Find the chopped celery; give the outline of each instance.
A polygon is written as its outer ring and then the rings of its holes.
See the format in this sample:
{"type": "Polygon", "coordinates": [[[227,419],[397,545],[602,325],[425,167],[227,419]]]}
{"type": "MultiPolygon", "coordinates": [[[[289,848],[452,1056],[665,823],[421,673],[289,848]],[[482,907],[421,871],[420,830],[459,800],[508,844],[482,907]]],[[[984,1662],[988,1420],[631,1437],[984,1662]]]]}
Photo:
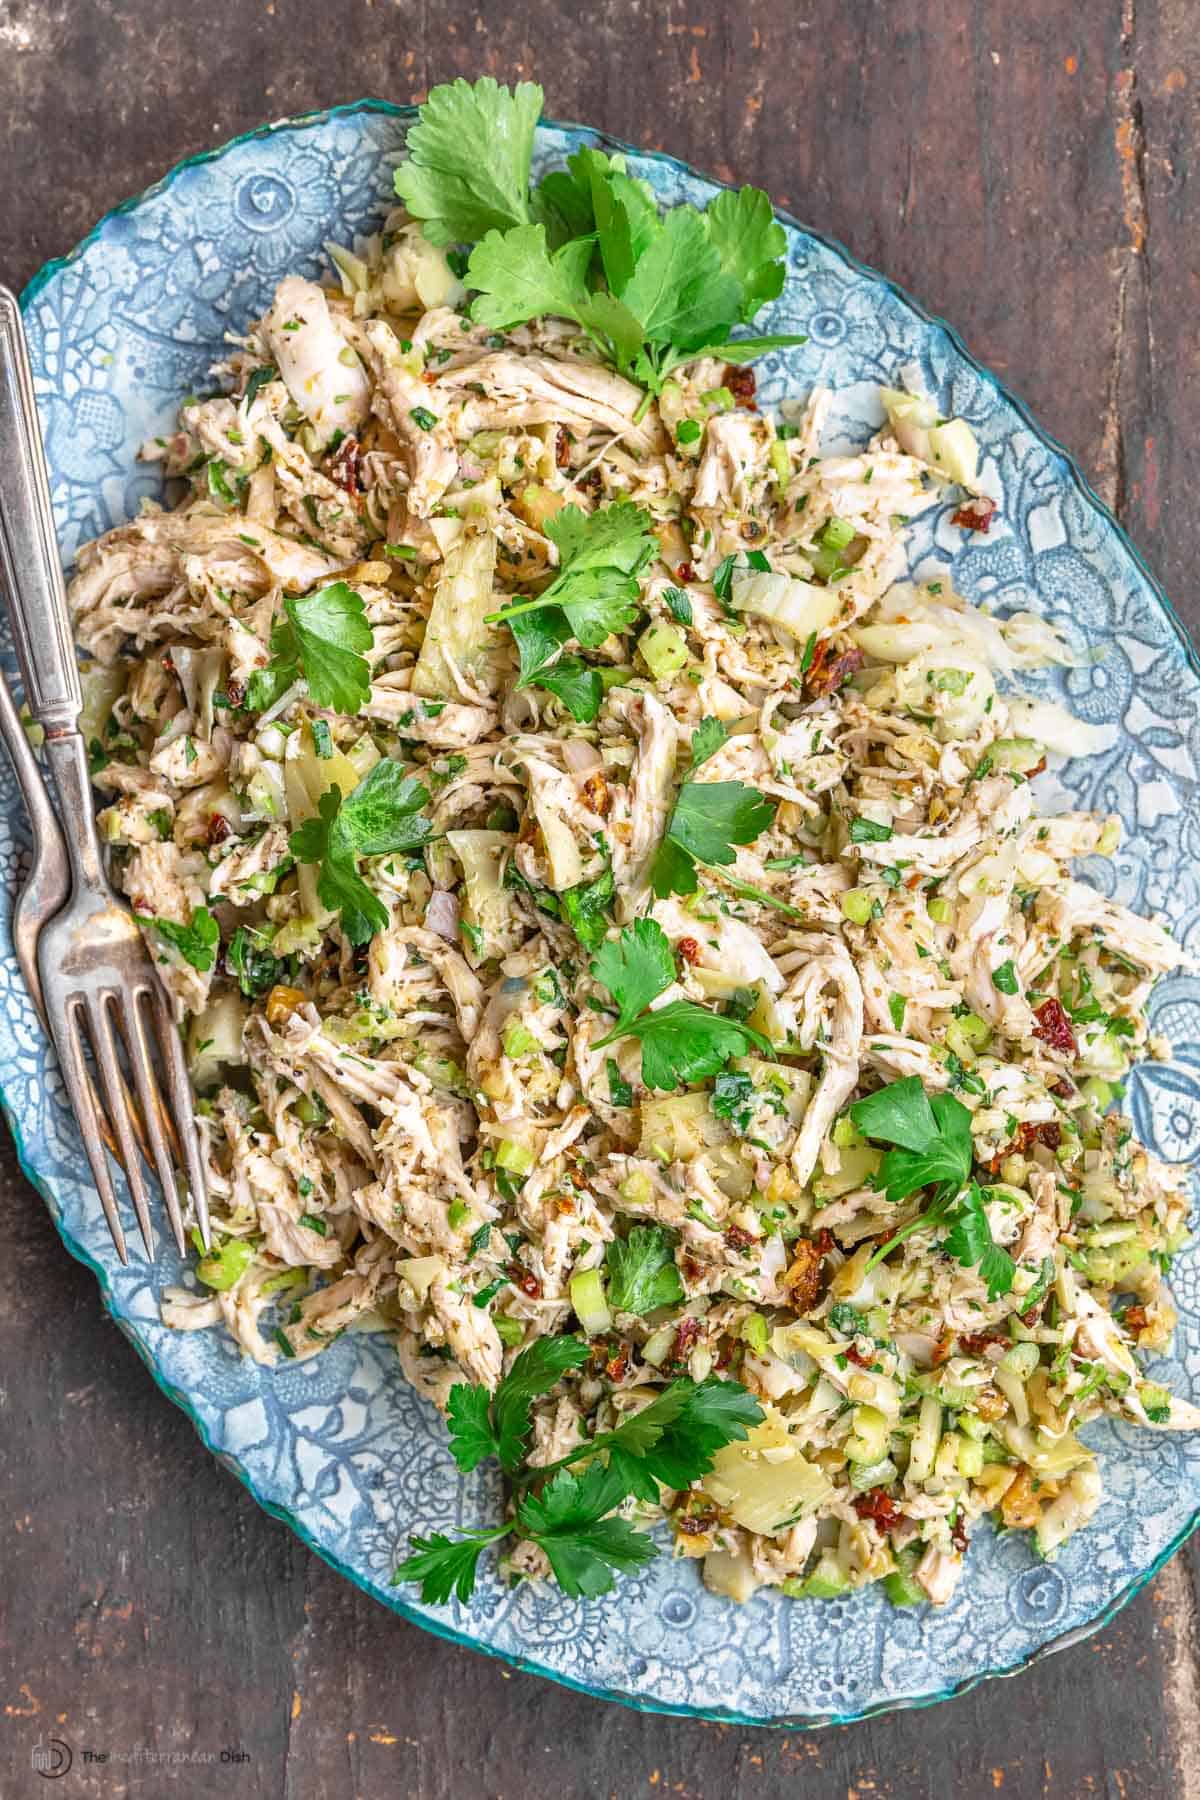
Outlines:
{"type": "Polygon", "coordinates": [[[928,431],[929,461],[949,481],[969,487],[975,483],[978,470],[978,445],[971,427],[960,417],[934,426],[928,431]]]}
{"type": "Polygon", "coordinates": [[[945,924],[951,922],[953,911],[950,901],[936,895],[928,901],[927,908],[930,917],[936,924],[945,924]]]}
{"type": "Polygon", "coordinates": [[[1045,758],[1044,746],[1034,740],[1026,738],[1000,738],[991,745],[990,753],[993,767],[1029,776],[1045,758]]]}
{"type": "Polygon", "coordinates": [[[861,1405],[855,1408],[852,1417],[852,1431],[844,1443],[846,1454],[853,1463],[866,1465],[877,1464],[886,1456],[891,1427],[891,1423],[886,1415],[873,1406],[861,1405]]]}
{"type": "Polygon", "coordinates": [[[887,1597],[894,1606],[910,1606],[924,1603],[928,1597],[915,1579],[915,1569],[922,1556],[922,1548],[909,1546],[897,1553],[896,1568],[884,1578],[882,1584],[887,1597]]]}
{"type": "Polygon", "coordinates": [[[868,890],[861,888],[851,888],[841,895],[841,910],[846,918],[857,925],[866,925],[870,920],[874,910],[875,902],[868,890]]]}
{"type": "Polygon", "coordinates": [[[511,1018],[506,1022],[501,1035],[504,1054],[511,1059],[537,1053],[541,1047],[536,1037],[519,1019],[511,1018]]]}
{"type": "Polygon", "coordinates": [[[861,1491],[887,1486],[898,1479],[898,1469],[896,1463],[888,1456],[873,1463],[856,1463],[851,1466],[849,1478],[851,1486],[861,1491]]]}
{"type": "Polygon", "coordinates": [[[656,682],[666,681],[683,667],[688,658],[687,644],[683,633],[677,626],[664,622],[654,622],[638,638],[638,647],[656,682]]]}
{"type": "Polygon", "coordinates": [[[498,1142],[495,1155],[496,1166],[513,1174],[521,1176],[527,1175],[534,1165],[535,1153],[529,1146],[514,1139],[505,1138],[498,1142]]]}
{"type": "Polygon", "coordinates": [[[209,1288],[220,1291],[228,1290],[242,1277],[255,1259],[258,1248],[258,1240],[251,1238],[231,1238],[220,1244],[214,1239],[213,1248],[201,1258],[197,1266],[198,1278],[209,1288]]]}
{"type": "Polygon", "coordinates": [[[590,1337],[602,1336],[611,1328],[612,1319],[605,1292],[601,1270],[597,1268],[576,1273],[570,1280],[569,1289],[571,1302],[583,1330],[590,1337]]]}
{"type": "Polygon", "coordinates": [[[748,1315],[742,1322],[740,1329],[740,1335],[742,1339],[756,1355],[766,1356],[769,1346],[769,1329],[767,1320],[763,1314],[755,1312],[748,1315]]]}
{"type": "Polygon", "coordinates": [[[841,1568],[833,1554],[828,1552],[821,1556],[810,1574],[804,1578],[792,1578],[782,1584],[782,1592],[789,1597],[828,1599],[835,1598],[846,1592],[850,1585],[849,1577],[841,1568]]]}

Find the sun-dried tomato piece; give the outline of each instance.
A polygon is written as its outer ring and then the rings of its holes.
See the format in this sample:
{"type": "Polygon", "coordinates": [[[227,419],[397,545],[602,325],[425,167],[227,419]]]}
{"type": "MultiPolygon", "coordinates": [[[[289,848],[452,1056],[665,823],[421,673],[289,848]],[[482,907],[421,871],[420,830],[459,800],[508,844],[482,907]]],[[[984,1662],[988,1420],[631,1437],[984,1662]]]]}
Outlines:
{"type": "Polygon", "coordinates": [[[1006,1329],[999,1328],[978,1333],[959,1336],[958,1341],[958,1349],[963,1353],[974,1356],[981,1356],[990,1345],[1001,1342],[1008,1344],[1010,1340],[1006,1329]]]}
{"type": "Polygon", "coordinates": [[[701,948],[696,938],[685,936],[679,940],[676,946],[677,952],[682,959],[690,965],[695,965],[699,961],[701,948]]]}
{"type": "Polygon", "coordinates": [[[596,770],[587,775],[580,784],[580,797],[593,813],[601,817],[607,816],[611,806],[611,796],[606,779],[602,771],[596,770]]]}
{"type": "Polygon", "coordinates": [[[755,1241],[753,1235],[735,1223],[729,1225],[724,1232],[725,1240],[730,1249],[739,1252],[749,1249],[755,1241]]]}
{"type": "Polygon", "coordinates": [[[672,1362],[680,1363],[686,1360],[699,1339],[701,1331],[700,1320],[689,1315],[681,1320],[677,1331],[672,1353],[672,1362]]]}
{"type": "Polygon", "coordinates": [[[1120,1323],[1128,1330],[1134,1332],[1139,1332],[1146,1329],[1150,1323],[1145,1305],[1136,1304],[1128,1307],[1121,1315],[1120,1323]]]}
{"type": "Polygon", "coordinates": [[[803,678],[803,692],[807,699],[819,698],[838,692],[858,669],[864,666],[865,654],[854,645],[837,650],[832,639],[822,639],[815,647],[811,664],[803,678]]]}
{"type": "Polygon", "coordinates": [[[676,570],[676,580],[681,583],[687,583],[696,580],[696,572],[693,564],[687,560],[679,564],[676,570]]]}
{"type": "Polygon", "coordinates": [[[1034,1143],[1040,1143],[1054,1152],[1060,1147],[1062,1139],[1061,1128],[1057,1121],[1045,1121],[1040,1123],[1023,1122],[1019,1126],[1011,1147],[1016,1154],[1025,1154],[1034,1143]]]}
{"type": "Polygon", "coordinates": [[[565,468],[569,466],[570,456],[570,439],[564,428],[560,426],[557,430],[555,444],[555,459],[557,468],[565,468]]]}
{"type": "Polygon", "coordinates": [[[1078,1054],[1078,1048],[1068,1015],[1059,1000],[1050,997],[1034,1009],[1038,1023],[1034,1030],[1034,1035],[1045,1042],[1051,1050],[1074,1057],[1078,1054]]]}
{"type": "Polygon", "coordinates": [[[236,679],[232,679],[227,682],[225,691],[231,707],[236,708],[241,706],[245,697],[245,683],[236,679]]]}
{"type": "Polygon", "coordinates": [[[624,1347],[619,1347],[607,1357],[604,1366],[604,1373],[611,1382],[618,1383],[623,1379],[628,1370],[629,1363],[628,1352],[624,1347]]]}
{"type": "Polygon", "coordinates": [[[793,1260],[783,1277],[783,1283],[789,1290],[793,1307],[797,1313],[803,1315],[814,1307],[821,1293],[824,1252],[816,1240],[799,1237],[792,1245],[793,1260]]]}
{"type": "Polygon", "coordinates": [[[710,1531],[717,1522],[718,1514],[716,1507],[710,1503],[704,1504],[698,1496],[690,1496],[685,1506],[673,1515],[673,1521],[677,1530],[687,1536],[701,1536],[710,1531]]]}
{"type": "Polygon", "coordinates": [[[874,1362],[874,1353],[865,1353],[860,1350],[856,1342],[852,1342],[847,1345],[844,1353],[849,1361],[864,1369],[872,1369],[874,1362]]]}
{"type": "Polygon", "coordinates": [[[756,398],[756,378],[752,369],[744,366],[726,365],[724,372],[724,383],[739,405],[754,407],[756,398]]]}
{"type": "Polygon", "coordinates": [[[206,844],[210,847],[214,847],[220,844],[230,835],[231,827],[227,818],[219,812],[214,812],[210,816],[206,832],[206,844]]]}
{"type": "Polygon", "coordinates": [[[965,529],[987,533],[997,508],[996,502],[986,496],[976,496],[964,502],[953,516],[953,522],[965,529]]]}
{"type": "Polygon", "coordinates": [[[507,1273],[510,1280],[529,1298],[542,1298],[542,1284],[532,1272],[517,1262],[512,1262],[508,1267],[507,1273]]]}
{"type": "Polygon", "coordinates": [[[892,1528],[902,1516],[902,1508],[881,1486],[855,1496],[852,1502],[855,1511],[861,1518],[871,1520],[883,1533],[892,1528]]]}
{"type": "Polygon", "coordinates": [[[342,439],[328,467],[329,478],[348,494],[356,498],[361,493],[359,478],[360,447],[358,440],[352,433],[342,439]]]}
{"type": "Polygon", "coordinates": [[[950,1535],[953,1547],[961,1554],[965,1553],[969,1544],[969,1539],[964,1521],[960,1518],[956,1520],[951,1529],[950,1535]]]}

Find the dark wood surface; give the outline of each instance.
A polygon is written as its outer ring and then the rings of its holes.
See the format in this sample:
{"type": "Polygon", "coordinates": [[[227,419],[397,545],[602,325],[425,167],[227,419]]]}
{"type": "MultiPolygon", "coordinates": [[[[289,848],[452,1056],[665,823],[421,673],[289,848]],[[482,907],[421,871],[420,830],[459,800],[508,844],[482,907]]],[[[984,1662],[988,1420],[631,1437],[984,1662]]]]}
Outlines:
{"type": "MultiPolygon", "coordinates": [[[[0,278],[19,287],[45,259],[70,248],[102,212],[188,155],[265,119],[371,93],[406,101],[453,74],[540,78],[550,111],[683,156],[724,178],[752,181],[943,313],[1076,455],[1195,628],[1200,511],[1196,506],[1200,275],[1198,0],[607,0],[512,0],[505,6],[389,0],[0,0],[0,278]]],[[[1189,1800],[1200,1792],[1196,1549],[1182,1553],[1103,1633],[1004,1684],[988,1684],[950,1705],[810,1734],[759,1732],[632,1714],[507,1670],[408,1627],[333,1575],[212,1461],[101,1312],[93,1279],[65,1255],[6,1138],[0,1146],[0,1707],[0,1795],[47,1792],[30,1759],[39,1737],[63,1737],[77,1753],[63,1793],[308,1800],[410,1796],[423,1800],[577,1800],[669,1796],[715,1800],[907,1800],[975,1796],[1189,1800]],[[172,1765],[149,1757],[225,1750],[250,1760],[172,1765]],[[83,1763],[83,1749],[143,1760],[83,1763]]]]}

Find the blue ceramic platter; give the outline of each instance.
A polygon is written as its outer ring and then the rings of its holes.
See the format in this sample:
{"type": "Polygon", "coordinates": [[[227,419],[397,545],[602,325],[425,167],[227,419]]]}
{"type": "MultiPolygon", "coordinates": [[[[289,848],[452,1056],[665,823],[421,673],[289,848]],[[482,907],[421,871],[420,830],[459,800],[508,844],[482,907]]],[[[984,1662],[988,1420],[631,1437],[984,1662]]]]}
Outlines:
{"type": "MultiPolygon", "coordinates": [[[[266,1371],[217,1333],[175,1334],[159,1324],[159,1289],[182,1276],[172,1258],[120,1268],[108,1239],[55,1064],[21,983],[9,941],[10,904],[25,852],[20,806],[6,763],[0,773],[0,1063],[3,1105],[24,1161],[70,1251],[95,1270],[106,1305],[162,1387],[260,1503],[362,1589],[426,1628],[582,1690],[640,1707],[752,1723],[812,1726],[948,1696],[1095,1629],[1152,1575],[1200,1519],[1200,1439],[1094,1427],[1107,1493],[1097,1519],[1049,1566],[1035,1562],[1023,1538],[978,1537],[956,1599],[942,1611],[893,1611],[881,1597],[790,1604],[764,1593],[739,1610],[704,1591],[695,1567],[664,1556],[605,1600],[578,1604],[526,1585],[510,1591],[488,1572],[469,1604],[427,1609],[388,1582],[409,1530],[466,1528],[497,1516],[499,1484],[486,1469],[463,1482],[450,1459],[440,1418],[407,1388],[384,1341],[349,1335],[315,1360],[266,1371]]],[[[1108,726],[1108,750],[1059,774],[1062,802],[1122,815],[1125,847],[1088,872],[1105,890],[1144,910],[1161,909],[1178,935],[1200,950],[1200,668],[1168,603],[1117,526],[1061,451],[945,327],[839,247],[787,220],[789,282],[759,329],[808,333],[807,345],[758,364],[760,398],[770,405],[822,381],[838,389],[835,433],[860,442],[880,421],[875,387],[918,378],[946,413],[966,416],[984,447],[988,485],[1005,499],[990,535],[965,538],[941,510],[923,518],[913,562],[950,565],[959,589],[1001,611],[1032,605],[1101,655],[1063,677],[1037,677],[1084,718],[1108,726]]],[[[321,243],[375,228],[412,110],[368,102],[266,128],[179,167],[154,189],[110,214],[74,254],[45,268],[24,294],[63,555],[133,513],[158,482],[135,462],[139,442],[167,428],[180,395],[203,384],[228,332],[262,312],[282,274],[322,268],[321,243]]],[[[1140,1070],[1130,1085],[1138,1132],[1164,1156],[1191,1163],[1200,1155],[1200,980],[1179,976],[1160,985],[1154,1021],[1177,1045],[1177,1061],[1140,1070]]],[[[1157,1364],[1155,1377],[1200,1398],[1200,1258],[1183,1258],[1175,1271],[1180,1320],[1174,1356],[1157,1364]]],[[[707,204],[715,185],[667,157],[628,153],[665,201],[707,204]]],[[[595,135],[575,126],[543,126],[538,156],[555,160],[595,135]]]]}

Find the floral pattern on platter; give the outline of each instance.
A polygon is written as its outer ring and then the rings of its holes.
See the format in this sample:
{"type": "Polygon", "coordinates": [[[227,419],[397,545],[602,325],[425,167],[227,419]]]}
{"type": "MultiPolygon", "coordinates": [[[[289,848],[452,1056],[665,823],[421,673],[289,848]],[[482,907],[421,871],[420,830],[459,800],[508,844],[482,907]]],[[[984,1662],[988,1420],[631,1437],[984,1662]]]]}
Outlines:
{"type": "MultiPolygon", "coordinates": [[[[386,1341],[348,1335],[315,1360],[269,1371],[243,1359],[221,1335],[171,1333],[157,1318],[160,1288],[192,1277],[171,1256],[121,1269],[108,1239],[54,1064],[16,970],[9,940],[13,884],[26,835],[8,764],[0,768],[0,993],[4,1112],[69,1249],[96,1270],[109,1308],[166,1392],[189,1412],[206,1443],[264,1504],[363,1589],[426,1626],[556,1679],[640,1707],[791,1725],[813,1725],[940,1697],[1079,1635],[1125,1600],[1194,1525],[1200,1503],[1200,1440],[1097,1427],[1108,1502],[1052,1565],[1036,1564],[1024,1540],[981,1534],[954,1602],[941,1611],[894,1612],[876,1590],[852,1601],[789,1603],[763,1593],[738,1612],[703,1588],[695,1566],[663,1557],[607,1598],[581,1604],[486,1574],[469,1604],[429,1609],[387,1583],[409,1531],[466,1526],[495,1516],[501,1496],[493,1471],[458,1477],[437,1415],[405,1386],[386,1341]]],[[[1200,948],[1200,670],[1163,597],[1071,465],[942,326],[840,249],[787,222],[789,282],[760,328],[808,332],[805,346],[758,363],[760,400],[772,406],[822,380],[838,388],[835,434],[860,441],[881,419],[874,387],[917,377],[948,412],[967,416],[984,447],[986,483],[1004,502],[991,534],[965,539],[943,508],[923,518],[914,540],[914,566],[949,565],[961,590],[1003,612],[1029,605],[1056,618],[1093,658],[1064,677],[1037,679],[1111,734],[1107,750],[1054,776],[1062,803],[1119,813],[1127,830],[1124,850],[1088,871],[1108,891],[1145,910],[1161,910],[1182,937],[1200,948]]],[[[204,386],[229,334],[262,310],[283,271],[319,269],[324,241],[372,228],[387,198],[408,112],[366,103],[262,130],[178,169],[154,190],[112,213],[72,257],[43,271],[24,296],[63,554],[131,513],[158,484],[135,460],[139,443],[170,425],[179,395],[204,386]]],[[[1161,1153],[1190,1163],[1200,1158],[1200,980],[1177,976],[1159,989],[1154,1018],[1179,1046],[1175,1062],[1142,1067],[1130,1084],[1137,1127],[1161,1153]]],[[[1181,1317],[1175,1353],[1160,1370],[1182,1393],[1200,1394],[1200,1258],[1183,1258],[1176,1272],[1181,1317]]],[[[632,164],[667,199],[707,203],[714,186],[670,159],[630,152],[632,164]]],[[[592,135],[574,126],[541,128],[539,158],[557,158],[592,135]]]]}

